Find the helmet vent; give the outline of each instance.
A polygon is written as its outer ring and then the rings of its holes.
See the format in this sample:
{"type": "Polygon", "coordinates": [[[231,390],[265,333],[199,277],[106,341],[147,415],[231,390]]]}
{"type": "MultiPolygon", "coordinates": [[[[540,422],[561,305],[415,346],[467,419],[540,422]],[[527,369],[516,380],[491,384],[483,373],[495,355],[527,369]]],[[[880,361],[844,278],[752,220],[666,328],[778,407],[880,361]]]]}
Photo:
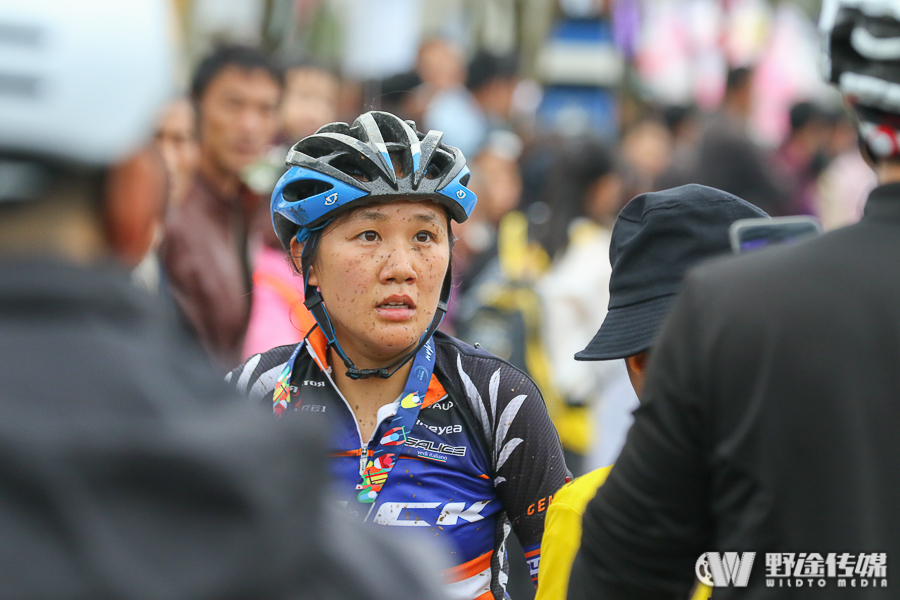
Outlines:
{"type": "Polygon", "coordinates": [[[368,172],[364,169],[365,162],[344,154],[338,156],[329,162],[330,166],[352,177],[358,181],[365,182],[372,182],[375,178],[372,173],[368,172]]]}
{"type": "Polygon", "coordinates": [[[284,198],[290,202],[294,202],[318,195],[328,191],[334,187],[330,183],[311,180],[299,180],[286,186],[283,192],[284,198]]]}
{"type": "Polygon", "coordinates": [[[445,151],[437,149],[434,154],[431,161],[424,174],[425,179],[437,179],[444,176],[454,164],[454,157],[445,151]]]}

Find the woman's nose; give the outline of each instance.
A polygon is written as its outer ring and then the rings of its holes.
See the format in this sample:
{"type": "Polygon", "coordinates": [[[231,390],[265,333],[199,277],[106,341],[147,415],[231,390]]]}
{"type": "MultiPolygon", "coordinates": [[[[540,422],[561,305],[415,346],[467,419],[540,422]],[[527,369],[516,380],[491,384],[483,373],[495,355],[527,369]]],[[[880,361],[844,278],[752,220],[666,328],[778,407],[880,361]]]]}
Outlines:
{"type": "Polygon", "coordinates": [[[411,283],[415,281],[417,277],[416,270],[414,266],[414,256],[415,250],[407,244],[399,244],[389,249],[389,253],[385,258],[381,272],[381,281],[385,283],[411,283]]]}

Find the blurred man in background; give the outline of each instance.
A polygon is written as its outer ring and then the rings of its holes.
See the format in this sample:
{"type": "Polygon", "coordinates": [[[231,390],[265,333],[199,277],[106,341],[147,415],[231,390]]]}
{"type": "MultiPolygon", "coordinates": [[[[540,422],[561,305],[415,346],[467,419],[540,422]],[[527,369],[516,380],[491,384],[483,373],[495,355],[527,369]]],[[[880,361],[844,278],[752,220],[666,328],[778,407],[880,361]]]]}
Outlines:
{"type": "Polygon", "coordinates": [[[337,112],[340,88],[340,80],[334,72],[324,67],[311,62],[295,61],[286,63],[284,68],[285,88],[280,114],[283,141],[290,145],[316,132],[322,125],[336,121],[338,117],[337,112]]]}
{"type": "MultiPolygon", "coordinates": [[[[243,359],[280,345],[297,343],[303,339],[315,322],[303,303],[303,279],[285,262],[283,249],[268,219],[263,219],[258,222],[261,242],[254,257],[253,288],[253,301],[242,352],[243,359]]],[[[269,180],[263,188],[270,193],[278,179],[286,171],[285,160],[288,152],[295,143],[314,133],[322,126],[337,120],[340,80],[334,72],[318,64],[301,60],[285,63],[285,90],[280,112],[280,132],[277,137],[277,145],[269,149],[268,156],[255,167],[269,172],[269,180]]]]}
{"type": "MultiPolygon", "coordinates": [[[[690,161],[690,168],[680,174],[672,171],[660,177],[659,187],[671,187],[688,183],[698,183],[729,192],[761,208],[771,215],[784,215],[790,202],[790,191],[786,182],[777,176],[766,152],[751,138],[748,127],[753,104],[753,69],[746,67],[738,67],[728,70],[724,97],[718,110],[709,116],[702,127],[698,142],[690,161]]],[[[680,171],[685,166],[678,164],[680,171]]]]}
{"type": "Polygon", "coordinates": [[[469,63],[466,81],[466,85],[480,107],[487,121],[488,127],[492,129],[509,128],[515,90],[519,82],[518,69],[518,62],[515,55],[498,55],[483,51],[476,54],[469,63]]]}
{"type": "Polygon", "coordinates": [[[242,182],[242,172],[261,156],[273,139],[278,125],[278,112],[283,82],[282,73],[261,50],[240,46],[225,46],[216,50],[199,65],[192,82],[191,97],[197,111],[200,155],[198,169],[183,201],[172,210],[167,221],[160,256],[171,286],[171,292],[187,323],[215,364],[223,370],[239,363],[251,307],[252,273],[249,257],[253,225],[261,199],[242,182]]]}
{"type": "Polygon", "coordinates": [[[890,5],[879,1],[837,0],[824,3],[821,22],[827,43],[827,74],[857,111],[863,152],[870,159],[881,185],[870,194],[862,222],[807,241],[708,264],[689,274],[652,354],[642,401],[621,457],[585,513],[583,541],[572,571],[568,598],[673,598],[687,594],[696,574],[704,573],[723,598],[846,598],[849,587],[854,598],[896,598],[895,585],[889,581],[888,558],[900,555],[900,531],[895,508],[900,505],[900,480],[894,476],[900,445],[900,380],[897,376],[900,348],[900,174],[900,108],[895,91],[900,85],[894,42],[900,35],[900,22],[890,5]],[[717,562],[723,552],[743,553],[725,571],[717,562]]]}
{"type": "Polygon", "coordinates": [[[815,215],[819,204],[817,194],[817,180],[828,159],[826,153],[829,130],[828,116],[823,109],[812,102],[802,101],[791,106],[789,113],[790,131],[774,154],[774,166],[782,175],[790,189],[790,202],[785,208],[782,214],[791,215],[803,214],[815,215]]]}
{"type": "Polygon", "coordinates": [[[158,123],[154,138],[154,143],[165,161],[169,176],[170,200],[173,205],[178,205],[184,198],[193,180],[199,159],[199,150],[197,140],[196,114],[190,99],[185,97],[173,100],[167,104],[158,123]]]}

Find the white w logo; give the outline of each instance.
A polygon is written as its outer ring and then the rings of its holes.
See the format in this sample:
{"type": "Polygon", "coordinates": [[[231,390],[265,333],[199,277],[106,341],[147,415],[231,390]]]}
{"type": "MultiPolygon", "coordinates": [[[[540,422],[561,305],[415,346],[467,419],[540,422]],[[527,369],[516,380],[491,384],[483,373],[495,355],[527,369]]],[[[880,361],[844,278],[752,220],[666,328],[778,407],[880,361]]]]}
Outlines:
{"type": "Polygon", "coordinates": [[[725,552],[724,556],[717,552],[707,552],[699,557],[695,565],[695,572],[700,582],[712,587],[727,587],[731,585],[738,587],[747,587],[756,552],[744,552],[739,559],[737,552],[725,552]]]}

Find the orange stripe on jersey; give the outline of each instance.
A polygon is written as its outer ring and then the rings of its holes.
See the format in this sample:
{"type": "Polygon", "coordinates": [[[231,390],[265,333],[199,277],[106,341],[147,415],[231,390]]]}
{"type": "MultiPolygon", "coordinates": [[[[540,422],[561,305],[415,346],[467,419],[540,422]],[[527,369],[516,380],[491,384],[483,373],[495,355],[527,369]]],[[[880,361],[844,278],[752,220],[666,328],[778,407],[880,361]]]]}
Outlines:
{"type": "Polygon", "coordinates": [[[490,567],[490,561],[494,551],[490,551],[480,556],[467,562],[445,570],[443,580],[446,583],[452,583],[472,577],[482,572],[490,567]]]}
{"type": "Polygon", "coordinates": [[[490,592],[484,592],[486,593],[480,595],[476,598],[473,600],[494,600],[494,598],[493,593],[489,591],[490,592]]]}
{"type": "Polygon", "coordinates": [[[428,389],[421,408],[425,408],[434,404],[441,400],[447,396],[447,392],[434,374],[432,374],[428,389]]]}
{"type": "Polygon", "coordinates": [[[322,370],[326,371],[328,366],[327,357],[327,340],[321,329],[317,327],[308,337],[307,339],[314,352],[316,355],[316,361],[322,370]]]}
{"type": "Polygon", "coordinates": [[[540,554],[540,548],[533,550],[524,554],[525,558],[530,558],[532,557],[540,554]]]}

